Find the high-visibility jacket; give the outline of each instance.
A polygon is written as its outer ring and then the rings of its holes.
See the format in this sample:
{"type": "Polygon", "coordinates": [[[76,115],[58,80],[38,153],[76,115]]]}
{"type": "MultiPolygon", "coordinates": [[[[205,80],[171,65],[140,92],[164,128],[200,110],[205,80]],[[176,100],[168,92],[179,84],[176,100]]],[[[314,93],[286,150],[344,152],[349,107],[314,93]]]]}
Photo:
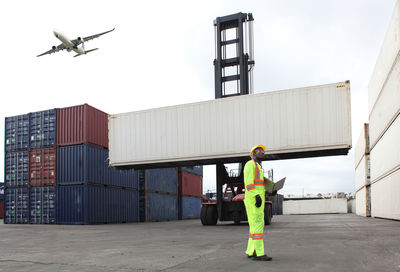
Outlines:
{"type": "Polygon", "coordinates": [[[264,178],[262,168],[260,164],[256,160],[252,159],[245,164],[244,171],[245,197],[244,202],[246,209],[250,231],[249,232],[248,246],[247,247],[246,254],[252,256],[255,252],[257,256],[261,256],[265,255],[264,252],[263,233],[264,227],[264,217],[265,195],[265,191],[264,178]],[[260,196],[262,200],[261,206],[257,208],[255,205],[256,203],[256,195],[260,196]]]}

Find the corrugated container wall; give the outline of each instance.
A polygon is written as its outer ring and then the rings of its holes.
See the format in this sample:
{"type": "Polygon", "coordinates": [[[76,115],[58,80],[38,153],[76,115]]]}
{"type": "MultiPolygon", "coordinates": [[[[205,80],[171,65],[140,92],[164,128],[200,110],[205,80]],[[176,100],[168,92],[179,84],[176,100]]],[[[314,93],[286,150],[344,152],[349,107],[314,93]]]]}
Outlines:
{"type": "Polygon", "coordinates": [[[29,147],[29,129],[30,131],[29,122],[29,114],[24,114],[26,115],[22,115],[11,117],[5,117],[5,151],[12,151],[26,149],[29,147]]]}
{"type": "Polygon", "coordinates": [[[0,200],[0,219],[3,219],[4,217],[4,200],[0,200]]]}
{"type": "Polygon", "coordinates": [[[364,155],[369,154],[369,148],[370,150],[369,141],[369,124],[365,123],[362,128],[360,135],[356,144],[355,147],[354,155],[355,159],[355,168],[357,168],[357,167],[364,155]]]}
{"type": "Polygon", "coordinates": [[[370,184],[370,155],[364,155],[362,159],[358,165],[355,170],[355,190],[357,191],[365,186],[370,184]]]}
{"type": "MultiPolygon", "coordinates": [[[[384,85],[388,75],[393,68],[394,61],[398,55],[400,48],[400,1],[398,1],[394,9],[392,17],[390,21],[389,26],[387,31],[377,60],[374,68],[372,76],[370,80],[368,89],[369,113],[371,113],[381,91],[384,85]]],[[[371,145],[373,142],[371,139],[371,145]]]]}
{"type": "Polygon", "coordinates": [[[86,104],[83,105],[57,109],[57,145],[63,146],[68,145],[73,145],[87,143],[107,148],[108,146],[108,114],[86,104]]]}
{"type": "Polygon", "coordinates": [[[134,170],[119,170],[108,165],[108,150],[95,146],[84,144],[79,145],[57,147],[57,181],[59,185],[100,184],[138,189],[138,180],[137,175],[134,170]]]}
{"type": "Polygon", "coordinates": [[[176,194],[174,195],[166,194],[154,193],[146,192],[146,221],[150,222],[153,221],[161,221],[178,220],[178,202],[177,204],[178,199],[176,194]]]}
{"type": "Polygon", "coordinates": [[[392,219],[400,220],[400,169],[384,177],[371,185],[371,199],[372,207],[371,211],[373,217],[378,217],[392,219]]]}
{"type": "Polygon", "coordinates": [[[176,195],[178,190],[178,172],[177,168],[164,168],[160,169],[154,169],[146,170],[146,190],[150,192],[167,193],[176,195]]]}
{"type": "Polygon", "coordinates": [[[25,188],[5,188],[4,203],[4,214],[5,212],[4,223],[7,224],[25,224],[29,223],[29,190],[26,186],[25,188]]]}
{"type": "Polygon", "coordinates": [[[60,224],[94,224],[113,223],[134,222],[138,222],[138,191],[131,189],[123,189],[119,188],[89,185],[77,185],[73,186],[58,186],[57,205],[57,222],[60,224]]]}
{"type": "Polygon", "coordinates": [[[179,171],[178,180],[178,192],[179,196],[186,196],[201,197],[202,195],[202,188],[203,186],[202,177],[185,172],[181,171],[179,171]]]}
{"type": "Polygon", "coordinates": [[[28,186],[29,182],[29,151],[17,151],[13,152],[5,152],[5,187],[19,187],[28,186]]]}
{"type": "MultiPolygon", "coordinates": [[[[377,143],[377,142],[382,136],[394,120],[400,113],[400,56],[399,54],[395,60],[393,69],[390,72],[387,77],[387,81],[384,86],[376,100],[375,105],[369,116],[370,128],[371,150],[377,143]]],[[[400,29],[400,17],[398,23],[400,29]]]]}
{"type": "Polygon", "coordinates": [[[185,219],[195,219],[200,218],[201,206],[202,199],[198,197],[183,196],[179,196],[178,201],[178,215],[180,220],[185,219]]]}
{"type": "Polygon", "coordinates": [[[56,199],[57,195],[55,186],[48,186],[46,187],[34,187],[30,188],[30,200],[29,198],[30,206],[30,224],[56,224],[56,199]]]}
{"type": "Polygon", "coordinates": [[[370,191],[368,186],[364,186],[356,192],[356,214],[362,216],[366,217],[372,215],[370,214],[369,205],[370,197],[369,195],[370,191]]]}
{"type": "MultiPolygon", "coordinates": [[[[400,117],[397,118],[380,140],[374,147],[370,152],[371,162],[371,182],[373,183],[378,181],[378,180],[400,168],[400,146],[399,142],[400,136],[400,117]]],[[[387,189],[390,190],[389,186],[387,189]]]]}
{"type": "Polygon", "coordinates": [[[52,110],[47,110],[38,112],[30,113],[30,148],[39,148],[55,146],[56,144],[56,122],[57,118],[55,109],[50,109],[52,110]]]}
{"type": "Polygon", "coordinates": [[[315,151],[326,152],[334,150],[338,152],[346,152],[352,146],[351,131],[350,104],[350,82],[342,82],[334,84],[280,91],[238,96],[195,103],[154,109],[113,115],[109,117],[110,164],[114,166],[155,164],[164,165],[173,162],[216,160],[248,157],[249,147],[262,143],[268,143],[268,149],[266,155],[315,151]],[[256,115],[259,122],[250,122],[256,115]],[[247,133],[250,131],[257,131],[257,133],[247,133]]]}
{"type": "Polygon", "coordinates": [[[54,146],[53,148],[49,148],[33,149],[28,152],[30,157],[29,162],[30,167],[29,170],[29,184],[32,186],[56,186],[56,166],[57,162],[56,157],[56,149],[54,146]]]}

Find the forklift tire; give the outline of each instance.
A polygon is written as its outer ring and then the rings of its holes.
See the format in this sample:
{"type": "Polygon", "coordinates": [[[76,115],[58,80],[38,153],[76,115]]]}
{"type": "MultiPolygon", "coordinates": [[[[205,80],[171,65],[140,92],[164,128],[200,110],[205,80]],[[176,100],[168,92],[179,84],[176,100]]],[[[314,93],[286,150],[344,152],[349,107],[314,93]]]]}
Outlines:
{"type": "Polygon", "coordinates": [[[215,206],[209,206],[206,213],[206,219],[207,225],[215,225],[217,224],[218,216],[217,207],[215,206]]]}
{"type": "Polygon", "coordinates": [[[208,208],[208,206],[202,206],[201,211],[200,217],[202,225],[207,225],[207,221],[206,217],[208,208]]]}
{"type": "Polygon", "coordinates": [[[269,225],[271,224],[272,216],[272,209],[271,205],[267,204],[265,206],[264,215],[264,219],[265,225],[269,225]]]}

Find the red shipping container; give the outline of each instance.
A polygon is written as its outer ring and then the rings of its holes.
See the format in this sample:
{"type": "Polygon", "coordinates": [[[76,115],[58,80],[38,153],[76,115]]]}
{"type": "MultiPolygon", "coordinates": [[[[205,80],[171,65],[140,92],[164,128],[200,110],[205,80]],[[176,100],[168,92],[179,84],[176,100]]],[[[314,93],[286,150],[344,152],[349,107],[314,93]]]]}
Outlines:
{"type": "Polygon", "coordinates": [[[108,115],[105,113],[87,104],[59,109],[57,109],[57,145],[61,146],[88,143],[102,147],[108,148],[108,115]]]}
{"type": "Polygon", "coordinates": [[[203,182],[202,177],[188,173],[183,171],[179,171],[178,178],[178,192],[179,196],[185,196],[200,197],[202,196],[202,192],[203,182]]]}
{"type": "Polygon", "coordinates": [[[4,218],[4,202],[2,201],[0,201],[0,219],[3,218],[4,218]]]}
{"type": "Polygon", "coordinates": [[[50,148],[34,149],[30,150],[29,167],[29,184],[32,186],[56,186],[56,148],[50,148]]]}

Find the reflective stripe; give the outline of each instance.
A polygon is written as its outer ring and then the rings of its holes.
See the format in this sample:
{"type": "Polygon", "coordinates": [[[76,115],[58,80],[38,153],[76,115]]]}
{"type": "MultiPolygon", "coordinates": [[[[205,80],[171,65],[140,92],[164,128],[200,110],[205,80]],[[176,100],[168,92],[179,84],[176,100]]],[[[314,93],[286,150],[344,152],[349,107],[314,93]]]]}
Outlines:
{"type": "Polygon", "coordinates": [[[260,172],[258,167],[256,161],[253,159],[255,166],[255,175],[254,179],[255,183],[258,181],[264,182],[263,181],[260,176],[260,172]]]}
{"type": "Polygon", "coordinates": [[[259,186],[261,185],[262,187],[264,185],[264,181],[256,181],[255,180],[254,185],[259,186]]]}
{"type": "Polygon", "coordinates": [[[258,234],[253,234],[252,237],[253,240],[262,240],[263,238],[263,234],[261,233],[256,233],[258,234]]]}
{"type": "Polygon", "coordinates": [[[252,190],[255,189],[255,185],[254,184],[250,184],[246,186],[247,191],[248,190],[252,190]]]}
{"type": "Polygon", "coordinates": [[[249,234],[249,238],[252,238],[252,234],[250,232],[249,234]]]}

